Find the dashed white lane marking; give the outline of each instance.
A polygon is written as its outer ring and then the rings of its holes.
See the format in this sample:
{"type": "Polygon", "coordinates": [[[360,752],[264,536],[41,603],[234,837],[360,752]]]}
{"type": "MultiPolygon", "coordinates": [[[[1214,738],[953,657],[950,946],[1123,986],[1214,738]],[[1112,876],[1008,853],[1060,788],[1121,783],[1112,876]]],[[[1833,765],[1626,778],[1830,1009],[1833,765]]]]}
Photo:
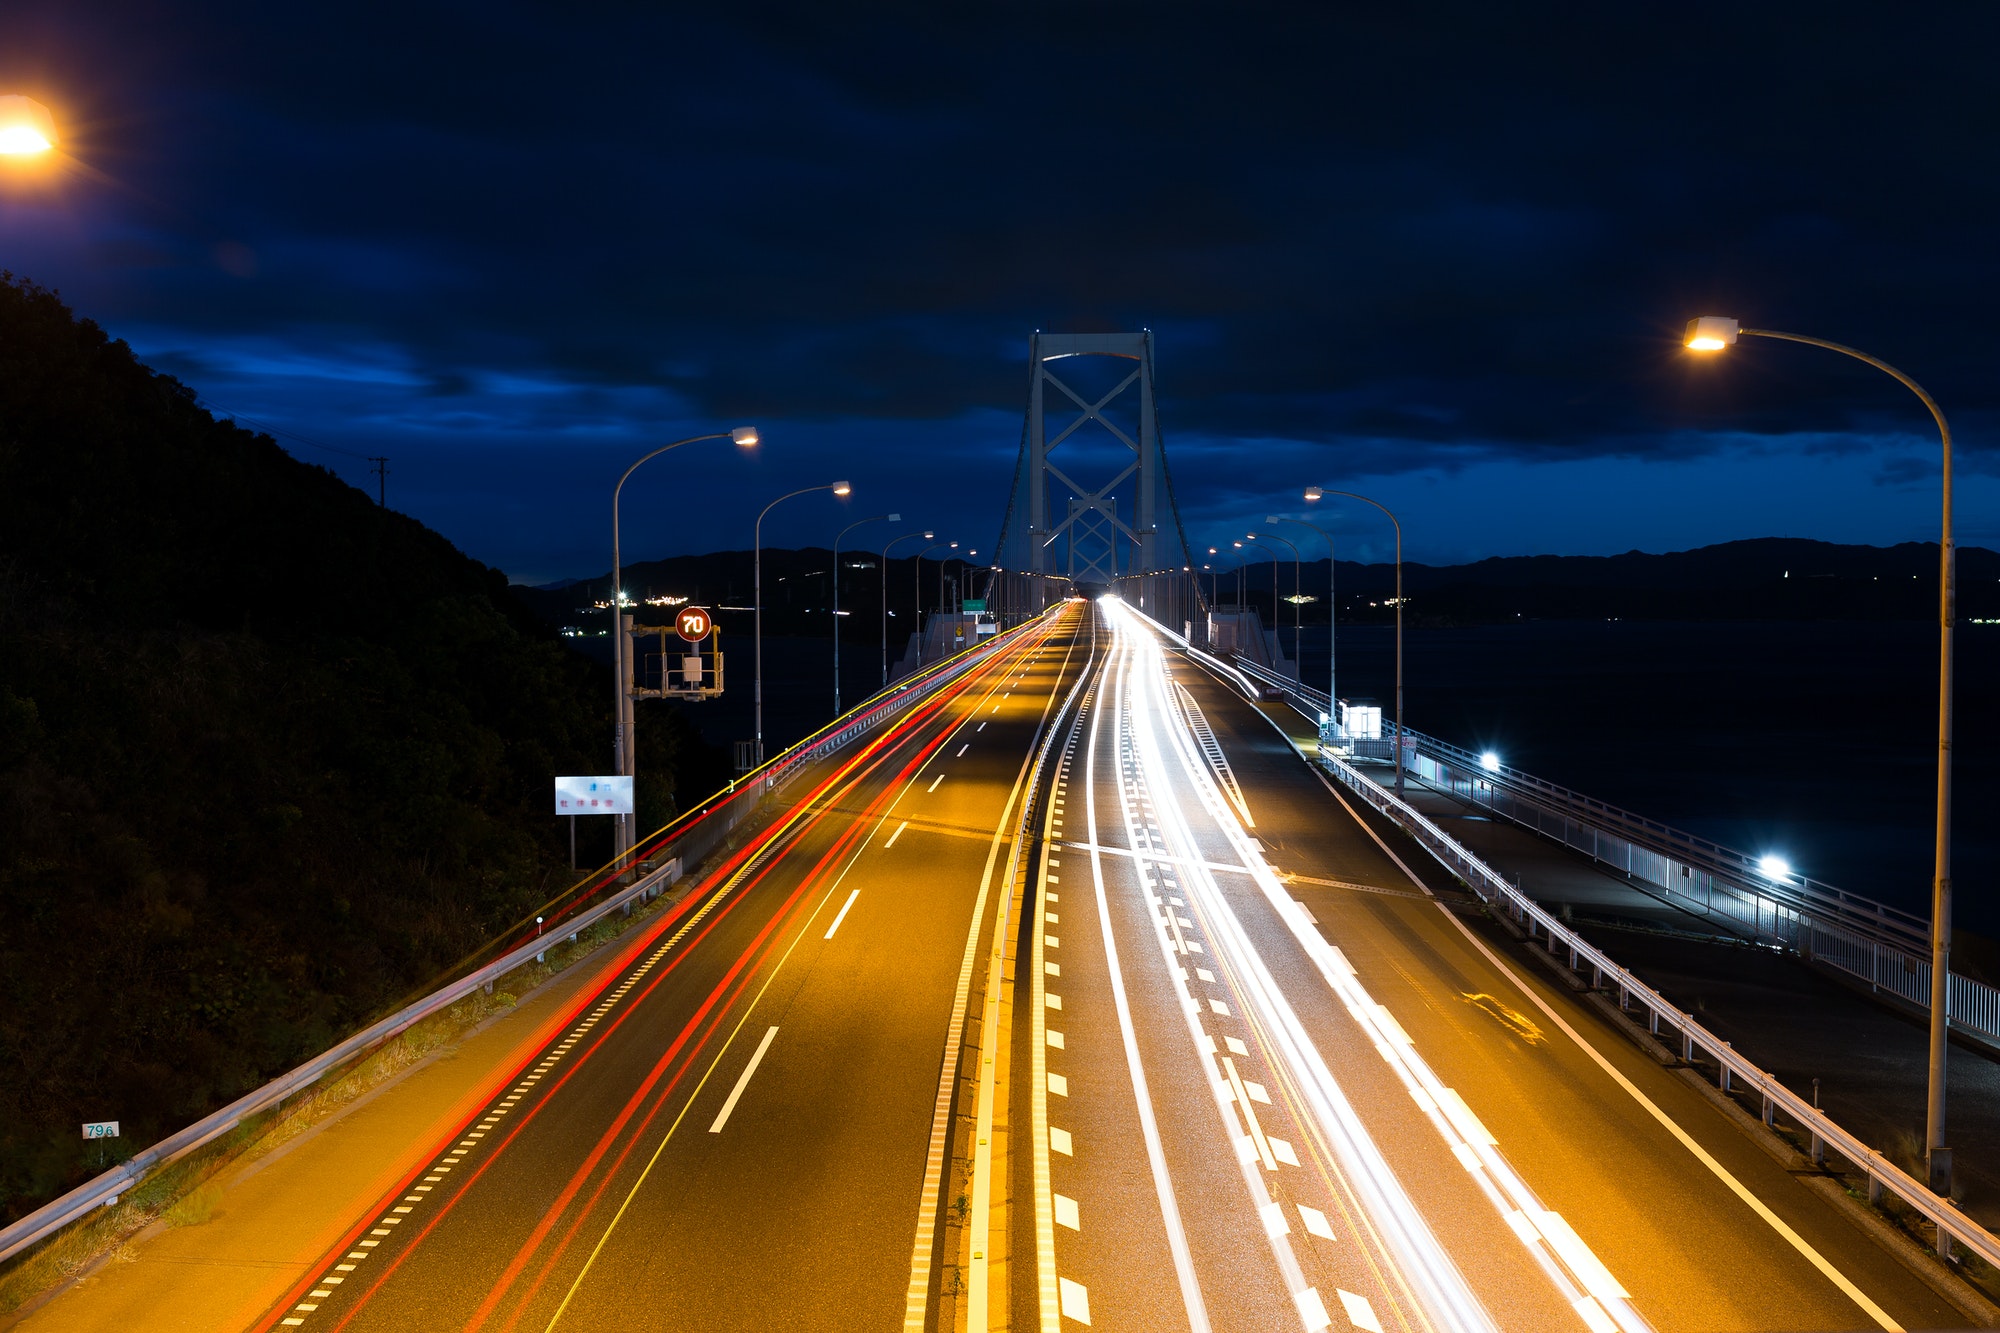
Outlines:
{"type": "Polygon", "coordinates": [[[1053,1195],[1055,1220],[1060,1225],[1072,1230],[1080,1231],[1080,1214],[1076,1200],[1058,1193],[1053,1195]]]}
{"type": "Polygon", "coordinates": [[[934,792],[944,778],[945,774],[939,773],[927,789],[927,792],[934,792]]]}
{"type": "Polygon", "coordinates": [[[1046,1076],[1046,1084],[1049,1091],[1059,1096],[1068,1097],[1068,1091],[1067,1080],[1065,1076],[1051,1073],[1046,1076]]]}
{"type": "Polygon", "coordinates": [[[960,747],[961,748],[954,757],[962,757],[969,749],[969,741],[960,747]]]}
{"type": "Polygon", "coordinates": [[[1070,1279],[1059,1278],[1060,1303],[1063,1316],[1087,1326],[1091,1324],[1088,1292],[1085,1286],[1070,1279]]]}
{"type": "Polygon", "coordinates": [[[1370,1333],[1383,1333],[1382,1326],[1366,1297],[1341,1289],[1336,1289],[1337,1295],[1344,1307],[1350,1323],[1356,1328],[1366,1330],[1370,1333]]]}
{"type": "Polygon", "coordinates": [[[975,731],[982,731],[987,722],[983,721],[975,729],[975,731]]]}
{"type": "Polygon", "coordinates": [[[709,1133],[720,1133],[779,1030],[777,1026],[770,1026],[710,1128],[709,1133]]]}
{"type": "Polygon", "coordinates": [[[851,892],[833,921],[823,938],[827,940],[831,940],[858,896],[859,887],[851,892]]]}
{"type": "Polygon", "coordinates": [[[1337,1239],[1324,1213],[1317,1209],[1301,1204],[1298,1208],[1302,1222],[1307,1232],[1314,1236],[1329,1240],[1337,1239]]]}
{"type": "Polygon", "coordinates": [[[1049,1133],[1050,1145],[1052,1149],[1066,1156],[1073,1156],[1073,1142],[1071,1132],[1062,1129],[1050,1128],[1049,1133]]]}
{"type": "Polygon", "coordinates": [[[899,823],[897,828],[885,844],[885,850],[894,846],[901,833],[908,827],[909,820],[904,820],[899,823]]]}

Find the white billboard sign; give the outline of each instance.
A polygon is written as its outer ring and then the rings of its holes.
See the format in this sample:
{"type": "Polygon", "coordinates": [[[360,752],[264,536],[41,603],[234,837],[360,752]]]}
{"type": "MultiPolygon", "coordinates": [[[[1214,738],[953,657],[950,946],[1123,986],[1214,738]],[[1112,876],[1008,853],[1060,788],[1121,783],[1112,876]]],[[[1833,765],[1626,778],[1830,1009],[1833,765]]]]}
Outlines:
{"type": "Polygon", "coordinates": [[[634,812],[633,778],[629,776],[557,776],[555,780],[555,813],[559,815],[630,814],[634,812]]]}

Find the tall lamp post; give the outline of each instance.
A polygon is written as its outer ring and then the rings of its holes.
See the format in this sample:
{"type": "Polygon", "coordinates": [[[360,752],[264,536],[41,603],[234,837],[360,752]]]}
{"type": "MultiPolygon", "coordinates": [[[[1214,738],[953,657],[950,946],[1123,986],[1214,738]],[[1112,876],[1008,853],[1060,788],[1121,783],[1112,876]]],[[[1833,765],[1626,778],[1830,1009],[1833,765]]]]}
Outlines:
{"type": "Polygon", "coordinates": [[[930,529],[917,533],[906,533],[893,538],[883,547],[881,574],[882,609],[881,620],[882,650],[882,687],[886,688],[889,680],[887,620],[888,616],[887,599],[887,566],[890,549],[899,542],[914,537],[930,540],[935,535],[930,529]]]}
{"type": "MultiPolygon", "coordinates": [[[[916,631],[920,636],[924,630],[921,614],[921,561],[932,550],[957,548],[958,542],[934,542],[918,552],[915,558],[915,567],[913,575],[913,595],[916,619],[916,631]]],[[[920,637],[918,665],[922,665],[922,643],[920,637]]],[[[940,583],[940,604],[942,601],[942,566],[941,564],[940,583]]]]}
{"type": "Polygon", "coordinates": [[[1266,524],[1290,523],[1307,527],[1316,532],[1325,540],[1329,554],[1329,706],[1328,721],[1339,723],[1338,712],[1335,663],[1335,625],[1337,614],[1337,604],[1335,594],[1335,556],[1334,541],[1331,532],[1309,522],[1267,515],[1266,524]]]}
{"type": "MultiPolygon", "coordinates": [[[[619,776],[636,776],[636,747],[633,743],[633,705],[628,686],[629,642],[626,635],[620,540],[620,498],[623,486],[636,469],[654,457],[692,443],[727,438],[745,449],[760,443],[756,428],[746,426],[677,440],[647,453],[627,468],[614,488],[613,507],[613,564],[609,599],[614,623],[611,642],[614,671],[614,769],[619,776]]],[[[615,853],[621,857],[633,846],[637,813],[614,816],[615,853]]]]}
{"type": "MultiPolygon", "coordinates": [[[[1294,656],[1298,655],[1301,630],[1300,623],[1300,597],[1302,593],[1301,555],[1295,543],[1274,534],[1253,532],[1246,535],[1251,540],[1277,541],[1284,544],[1293,551],[1295,568],[1294,619],[1294,656]]],[[[1278,616],[1277,599],[1277,578],[1276,563],[1274,558],[1274,623],[1278,616]]],[[[1300,680],[1304,676],[1300,668],[1300,680]]]]}
{"type": "Polygon", "coordinates": [[[754,625],[755,630],[754,683],[755,716],[754,733],[755,762],[761,766],[765,758],[762,725],[762,683],[761,628],[762,613],[761,594],[761,524],[770,511],[785,500],[820,491],[830,491],[836,496],[844,498],[851,493],[851,486],[846,480],[801,488],[778,497],[764,507],[754,525],[753,587],[754,625]]]}
{"type": "Polygon", "coordinates": [[[1839,352],[1883,371],[1914,393],[1931,415],[1940,433],[1942,450],[1942,490],[1940,556],[1938,733],[1936,772],[1936,802],[1931,947],[1932,959],[1926,1133],[1928,1181],[1934,1192],[1949,1197],[1952,1177],[1952,1152],[1945,1144],[1952,886],[1950,870],[1951,767],[1955,598],[1955,556],[1953,532],[1953,458],[1951,428],[1932,396],[1908,375],[1876,357],[1837,342],[1785,332],[1741,327],[1736,318],[1704,315],[1687,323],[1683,344],[1694,352],[1721,352],[1745,335],[1807,344],[1839,352]]]}
{"type": "Polygon", "coordinates": [[[840,617],[839,598],[840,543],[847,533],[860,526],[877,521],[900,522],[900,514],[891,513],[858,520],[846,526],[837,534],[833,547],[833,598],[832,603],[833,633],[834,717],[838,718],[842,711],[839,638],[840,617]]]}
{"type": "Polygon", "coordinates": [[[1355,499],[1371,505],[1385,514],[1394,525],[1396,542],[1395,651],[1395,791],[1399,797],[1403,795],[1405,786],[1403,753],[1404,745],[1403,711],[1404,699],[1403,676],[1403,623],[1402,536],[1399,520],[1395,514],[1377,501],[1355,493],[1312,486],[1303,491],[1307,502],[1316,502],[1325,496],[1334,495],[1355,499]]]}

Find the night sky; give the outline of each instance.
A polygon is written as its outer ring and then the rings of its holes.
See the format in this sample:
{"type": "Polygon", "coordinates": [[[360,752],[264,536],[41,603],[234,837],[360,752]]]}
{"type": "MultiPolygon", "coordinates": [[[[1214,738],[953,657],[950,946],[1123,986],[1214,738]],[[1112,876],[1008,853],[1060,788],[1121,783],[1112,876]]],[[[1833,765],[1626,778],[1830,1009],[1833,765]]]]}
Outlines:
{"type": "MultiPolygon", "coordinates": [[[[1403,512],[1415,558],[1664,550],[1767,534],[1886,544],[1935,534],[1937,443],[1921,407],[1885,376],[1826,352],[1765,342],[1699,362],[1678,348],[1681,323],[1702,312],[1852,343],[1901,366],[1937,394],[1960,436],[1960,540],[1999,546],[1999,180],[1992,64],[2000,16],[1990,5],[1282,7],[1098,4],[899,7],[89,4],[9,3],[0,84],[50,104],[73,156],[51,180],[0,182],[0,266],[52,288],[223,412],[274,430],[289,450],[372,489],[361,454],[390,456],[389,500],[523,582],[606,569],[609,486],[632,456],[676,436],[752,421],[767,440],[756,460],[707,444],[652,465],[628,493],[631,558],[747,546],[755,510],[781,490],[851,476],[853,500],[794,500],[769,533],[772,544],[826,543],[842,522],[890,510],[986,549],[997,532],[1020,437],[1029,332],[1153,328],[1167,452],[1191,539],[1216,543],[1297,501],[1305,483],[1363,489],[1403,512]]],[[[1352,512],[1345,556],[1386,556],[1379,524],[1352,512]]]]}

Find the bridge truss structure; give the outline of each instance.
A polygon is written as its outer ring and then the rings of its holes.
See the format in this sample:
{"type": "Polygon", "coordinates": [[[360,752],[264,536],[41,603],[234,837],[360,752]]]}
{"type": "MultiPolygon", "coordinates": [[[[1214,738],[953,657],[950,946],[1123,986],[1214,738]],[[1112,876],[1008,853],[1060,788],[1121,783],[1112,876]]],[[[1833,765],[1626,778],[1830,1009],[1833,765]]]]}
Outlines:
{"type": "Polygon", "coordinates": [[[1025,483],[1024,574],[1040,577],[1058,575],[1077,585],[1111,586],[1122,575],[1184,568],[1188,550],[1166,465],[1154,389],[1153,334],[1149,330],[1131,333],[1070,334],[1037,332],[1030,339],[1030,381],[1021,452],[996,557],[1006,562],[1025,483]],[[1118,358],[1132,362],[1129,372],[1102,394],[1082,393],[1052,367],[1052,363],[1085,356],[1118,358]],[[1084,444],[1102,444],[1107,435],[1131,455],[1105,477],[1083,478],[1081,466],[1053,456],[1067,444],[1081,462],[1084,444]],[[1176,554],[1160,532],[1160,502],[1163,492],[1181,548],[1176,554]]]}

